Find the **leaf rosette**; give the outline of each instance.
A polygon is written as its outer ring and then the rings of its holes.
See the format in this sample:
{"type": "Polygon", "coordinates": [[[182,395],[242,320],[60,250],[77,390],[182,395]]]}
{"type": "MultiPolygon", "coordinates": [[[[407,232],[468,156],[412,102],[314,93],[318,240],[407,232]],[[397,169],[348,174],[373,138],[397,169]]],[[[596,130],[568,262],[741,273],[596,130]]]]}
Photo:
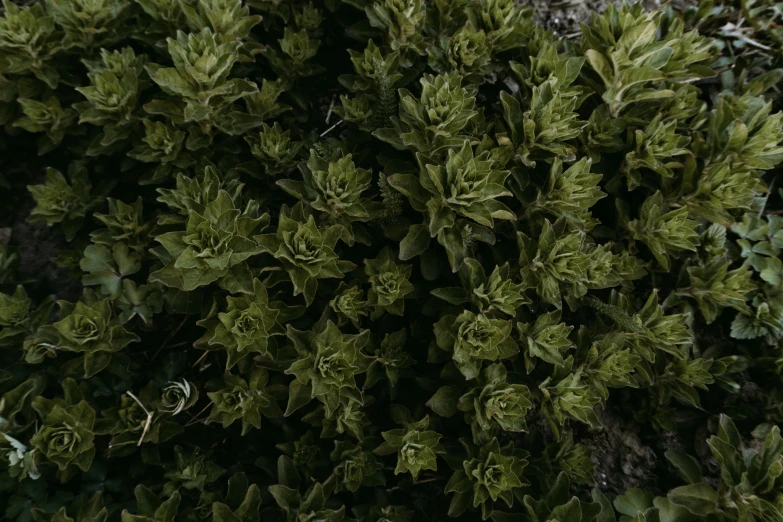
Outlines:
{"type": "Polygon", "coordinates": [[[65,301],[59,301],[61,320],[53,324],[59,335],[58,349],[83,354],[83,364],[85,377],[89,377],[105,369],[111,362],[112,354],[120,351],[129,344],[139,340],[137,336],[124,328],[113,314],[110,301],[107,299],[94,301],[84,298],[75,305],[65,301]]]}
{"type": "Polygon", "coordinates": [[[247,434],[251,427],[260,429],[262,415],[269,418],[281,417],[283,413],[280,409],[273,394],[276,388],[270,385],[268,390],[269,374],[267,370],[262,368],[258,368],[252,371],[247,381],[241,377],[226,373],[223,378],[223,387],[216,391],[207,393],[213,405],[209,418],[210,422],[220,422],[225,429],[237,420],[241,420],[242,429],[241,435],[247,434]]]}
{"type": "Polygon", "coordinates": [[[42,419],[42,424],[31,440],[32,447],[49,461],[57,465],[59,471],[65,471],[71,465],[85,471],[89,469],[95,455],[93,426],[95,422],[95,411],[84,398],[75,381],[67,378],[63,383],[65,398],[49,399],[39,396],[33,400],[32,407],[42,419]]]}
{"type": "Polygon", "coordinates": [[[469,380],[476,378],[479,374],[483,360],[492,361],[510,358],[518,353],[519,349],[515,341],[511,338],[512,326],[511,321],[490,318],[484,314],[476,314],[466,309],[459,316],[447,315],[441,318],[435,325],[435,336],[438,347],[451,352],[454,363],[461,373],[469,380]]]}
{"type": "Polygon", "coordinates": [[[487,436],[481,432],[490,432],[495,426],[505,431],[518,432],[527,431],[526,415],[532,406],[528,387],[520,384],[512,384],[507,381],[507,371],[500,362],[486,367],[476,381],[476,387],[459,398],[458,406],[459,410],[466,412],[468,418],[475,422],[479,430],[474,426],[473,435],[487,436]]]}
{"type": "Polygon", "coordinates": [[[371,287],[368,293],[368,304],[377,307],[373,317],[378,316],[380,311],[385,311],[397,315],[402,315],[404,310],[404,298],[415,290],[414,286],[409,282],[413,267],[409,265],[398,265],[395,261],[395,257],[391,249],[387,247],[374,259],[365,259],[365,272],[369,279],[371,287]]]}
{"type": "Polygon", "coordinates": [[[363,405],[363,397],[356,383],[356,376],[365,372],[373,360],[361,351],[368,341],[370,333],[367,329],[356,335],[343,334],[334,323],[328,321],[321,331],[299,331],[288,325],[288,337],[293,343],[299,358],[284,373],[296,376],[290,385],[288,406],[286,415],[305,405],[315,398],[322,402],[328,417],[338,410],[343,399],[363,405]]]}
{"type": "Polygon", "coordinates": [[[430,422],[429,417],[425,416],[421,421],[408,423],[406,428],[390,430],[382,433],[384,442],[374,450],[374,453],[381,456],[397,453],[397,463],[394,471],[395,475],[402,473],[410,473],[415,481],[423,470],[437,470],[437,456],[444,453],[444,448],[440,445],[441,434],[428,429],[430,422]]]}
{"type": "Polygon", "coordinates": [[[253,293],[227,298],[227,306],[225,310],[198,322],[198,324],[208,329],[194,346],[209,350],[224,349],[227,355],[226,370],[229,370],[238,363],[245,362],[248,356],[259,355],[274,359],[277,347],[273,337],[285,335],[285,330],[282,325],[299,316],[304,312],[303,306],[289,307],[279,301],[270,301],[266,287],[257,279],[253,279],[253,293]]]}
{"type": "Polygon", "coordinates": [[[158,256],[167,263],[165,267],[150,275],[150,280],[183,290],[190,290],[218,281],[220,285],[231,291],[252,292],[252,279],[245,261],[263,252],[250,237],[254,232],[266,226],[270,219],[268,214],[259,215],[258,205],[251,201],[243,211],[239,209],[229,193],[219,189],[215,198],[204,205],[202,214],[193,209],[189,211],[184,231],[165,232],[155,238],[165,250],[165,255],[158,256]]]}
{"type": "Polygon", "coordinates": [[[457,73],[449,73],[444,75],[434,76],[425,74],[420,81],[422,88],[421,95],[418,99],[406,89],[399,89],[400,104],[399,109],[399,118],[391,118],[395,128],[379,129],[374,135],[400,149],[407,148],[420,152],[433,154],[447,147],[459,146],[463,140],[458,134],[468,126],[469,121],[478,114],[475,108],[476,86],[462,87],[462,77],[457,73]]]}
{"type": "Polygon", "coordinates": [[[513,505],[514,491],[528,483],[521,476],[527,464],[526,460],[514,454],[513,443],[501,448],[496,438],[487,444],[482,446],[471,459],[463,462],[464,469],[454,472],[445,489],[446,493],[454,493],[449,510],[450,516],[458,516],[464,512],[471,503],[474,508],[481,507],[482,519],[487,519],[492,509],[492,504],[500,499],[509,507],[513,505]]]}
{"type": "Polygon", "coordinates": [[[331,278],[342,278],[344,273],[354,268],[353,263],[339,259],[334,249],[342,232],[342,226],[334,225],[322,229],[318,227],[313,216],[308,215],[300,203],[289,212],[281,213],[276,233],[254,236],[261,251],[269,253],[282,263],[294,286],[294,295],[304,294],[305,301],[308,305],[312,302],[318,287],[318,279],[331,278]]]}

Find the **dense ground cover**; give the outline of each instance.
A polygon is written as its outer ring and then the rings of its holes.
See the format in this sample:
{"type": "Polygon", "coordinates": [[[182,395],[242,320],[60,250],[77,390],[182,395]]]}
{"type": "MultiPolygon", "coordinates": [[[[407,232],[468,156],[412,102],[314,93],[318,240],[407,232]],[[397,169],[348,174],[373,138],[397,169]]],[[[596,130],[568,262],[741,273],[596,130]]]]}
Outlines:
{"type": "Polygon", "coordinates": [[[5,519],[22,522],[327,521],[506,520],[577,522],[783,520],[783,440],[780,435],[783,361],[783,205],[778,180],[783,153],[781,6],[765,0],[644,5],[498,0],[134,0],[51,0],[14,3],[4,0],[0,25],[0,508],[5,519]]]}

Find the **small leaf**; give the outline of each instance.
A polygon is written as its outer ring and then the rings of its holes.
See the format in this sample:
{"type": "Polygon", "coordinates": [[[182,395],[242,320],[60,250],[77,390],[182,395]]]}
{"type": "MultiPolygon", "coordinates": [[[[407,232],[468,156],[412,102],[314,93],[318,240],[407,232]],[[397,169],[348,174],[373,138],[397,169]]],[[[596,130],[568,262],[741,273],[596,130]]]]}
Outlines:
{"type": "Polygon", "coordinates": [[[697,462],[694,458],[684,453],[673,450],[668,450],[665,454],[666,457],[678,471],[682,477],[690,483],[695,484],[702,481],[702,475],[697,462]]]}
{"type": "Polygon", "coordinates": [[[426,225],[415,224],[410,226],[408,233],[401,241],[400,246],[399,258],[404,261],[412,258],[423,253],[428,247],[430,240],[430,236],[429,231],[426,225]]]}
{"type": "Polygon", "coordinates": [[[426,405],[436,413],[442,417],[450,417],[458,411],[457,406],[459,398],[461,394],[458,388],[451,386],[443,386],[427,401],[426,405]]]}
{"type": "Polygon", "coordinates": [[[684,507],[690,512],[698,516],[707,516],[716,512],[718,499],[718,494],[712,487],[702,482],[679,487],[669,491],[667,497],[673,504],[684,507]]]}

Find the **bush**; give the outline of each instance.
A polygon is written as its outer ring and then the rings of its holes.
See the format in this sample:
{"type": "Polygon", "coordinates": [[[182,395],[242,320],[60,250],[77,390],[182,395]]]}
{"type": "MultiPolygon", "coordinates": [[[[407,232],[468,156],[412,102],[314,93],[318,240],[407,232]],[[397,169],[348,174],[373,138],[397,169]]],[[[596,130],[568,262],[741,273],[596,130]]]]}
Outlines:
{"type": "Polygon", "coordinates": [[[647,11],[639,5],[610,6],[575,34],[561,37],[534,24],[531,11],[510,0],[44,0],[22,8],[6,0],[0,26],[0,178],[11,231],[57,231],[55,263],[82,285],[31,280],[32,260],[49,255],[36,239],[14,237],[0,252],[0,491],[5,519],[21,522],[348,521],[476,520],[546,522],[783,521],[782,361],[783,317],[783,203],[775,185],[783,155],[780,6],[759,0],[647,11]],[[35,204],[27,213],[25,184],[35,204]]]}

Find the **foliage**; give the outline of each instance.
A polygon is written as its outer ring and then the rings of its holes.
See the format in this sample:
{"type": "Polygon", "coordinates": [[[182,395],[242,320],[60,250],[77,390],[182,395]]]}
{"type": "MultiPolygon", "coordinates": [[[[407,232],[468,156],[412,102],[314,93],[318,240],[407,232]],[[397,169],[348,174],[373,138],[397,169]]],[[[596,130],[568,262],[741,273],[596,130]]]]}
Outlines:
{"type": "Polygon", "coordinates": [[[657,11],[614,1],[574,33],[560,36],[536,24],[533,11],[510,0],[5,0],[0,15],[0,362],[0,518],[16,522],[405,522],[446,519],[539,522],[782,522],[783,513],[783,200],[780,178],[783,156],[783,10],[771,0],[667,2],[657,11]]]}

